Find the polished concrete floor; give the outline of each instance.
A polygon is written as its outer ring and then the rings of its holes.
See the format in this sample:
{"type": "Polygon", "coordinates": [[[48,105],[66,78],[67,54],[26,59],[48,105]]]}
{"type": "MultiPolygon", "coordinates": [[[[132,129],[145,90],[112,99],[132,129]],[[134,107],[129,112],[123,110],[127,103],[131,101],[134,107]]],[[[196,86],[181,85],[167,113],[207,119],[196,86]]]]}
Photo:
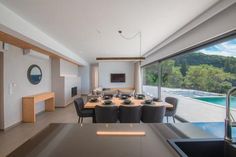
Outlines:
{"type": "MultiPolygon", "coordinates": [[[[6,131],[0,131],[0,157],[4,157],[5,156],[19,146],[29,139],[44,128],[46,127],[51,123],[77,123],[78,118],[73,104],[69,105],[65,108],[58,108],[53,112],[44,112],[38,115],[36,123],[32,124],[28,123],[22,123],[14,127],[9,129],[6,131]]],[[[84,123],[90,123],[92,122],[92,118],[84,118],[84,123]]]]}
{"type": "MultiPolygon", "coordinates": [[[[38,115],[37,114],[37,119],[36,123],[32,124],[33,123],[22,123],[16,126],[5,131],[0,131],[0,157],[4,157],[33,136],[46,127],[51,123],[77,123],[78,118],[73,104],[69,105],[65,108],[56,108],[55,112],[44,112],[38,115]]],[[[92,123],[92,118],[84,118],[84,123],[92,123]]],[[[168,119],[171,120],[168,122],[172,122],[172,118],[168,119]]],[[[164,122],[166,122],[166,119],[164,119],[164,122]]]]}

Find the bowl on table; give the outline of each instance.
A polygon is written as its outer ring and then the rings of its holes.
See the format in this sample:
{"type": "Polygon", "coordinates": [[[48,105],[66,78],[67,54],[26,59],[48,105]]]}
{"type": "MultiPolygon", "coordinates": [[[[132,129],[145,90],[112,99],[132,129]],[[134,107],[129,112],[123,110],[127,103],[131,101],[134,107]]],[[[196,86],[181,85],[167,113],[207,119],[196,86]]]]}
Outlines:
{"type": "Polygon", "coordinates": [[[103,96],[103,99],[106,100],[111,99],[111,96],[103,96]]]}
{"type": "Polygon", "coordinates": [[[120,98],[123,99],[127,99],[129,97],[125,95],[121,95],[120,98]]]}
{"type": "Polygon", "coordinates": [[[131,104],[132,101],[128,99],[127,99],[123,101],[123,104],[128,104],[126,105],[131,104]]]}
{"type": "Polygon", "coordinates": [[[148,99],[144,101],[144,104],[152,104],[153,100],[152,99],[148,99]]]}
{"type": "Polygon", "coordinates": [[[112,103],[112,101],[110,100],[105,100],[103,104],[106,105],[111,105],[112,103]]]}
{"type": "Polygon", "coordinates": [[[154,97],[152,100],[155,102],[162,102],[162,100],[158,98],[154,97]]]}
{"type": "Polygon", "coordinates": [[[98,99],[96,98],[90,98],[90,100],[88,101],[93,102],[97,102],[98,99]]]}
{"type": "Polygon", "coordinates": [[[145,95],[141,94],[137,94],[136,97],[138,99],[144,99],[145,97],[145,95]]]}

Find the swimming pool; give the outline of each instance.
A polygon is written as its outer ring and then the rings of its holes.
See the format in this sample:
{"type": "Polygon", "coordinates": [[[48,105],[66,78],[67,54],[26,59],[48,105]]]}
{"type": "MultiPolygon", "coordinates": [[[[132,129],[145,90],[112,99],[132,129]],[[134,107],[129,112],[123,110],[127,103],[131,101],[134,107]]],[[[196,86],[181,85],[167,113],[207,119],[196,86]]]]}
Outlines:
{"type": "MultiPolygon", "coordinates": [[[[225,131],[224,128],[224,122],[210,122],[206,123],[202,122],[198,122],[196,123],[190,123],[193,125],[211,134],[212,134],[218,138],[224,138],[225,131]]],[[[235,139],[236,135],[236,129],[234,126],[231,131],[232,131],[232,137],[234,137],[235,139]]]]}
{"type": "MultiPolygon", "coordinates": [[[[226,104],[226,97],[196,97],[193,99],[196,99],[207,102],[223,106],[227,105],[226,104]]],[[[232,108],[236,108],[236,97],[231,97],[231,106],[232,108]]]]}

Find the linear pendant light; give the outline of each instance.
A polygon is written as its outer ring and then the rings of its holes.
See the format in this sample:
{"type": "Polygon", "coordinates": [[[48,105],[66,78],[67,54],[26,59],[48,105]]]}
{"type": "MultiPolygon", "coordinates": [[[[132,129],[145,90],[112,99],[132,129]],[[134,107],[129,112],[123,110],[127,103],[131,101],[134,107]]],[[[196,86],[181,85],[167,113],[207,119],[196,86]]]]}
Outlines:
{"type": "Polygon", "coordinates": [[[141,61],[145,60],[145,57],[97,57],[96,60],[107,61],[113,61],[111,60],[118,61],[141,61]]]}
{"type": "Polygon", "coordinates": [[[140,56],[142,55],[142,35],[141,31],[138,32],[134,35],[130,37],[127,37],[123,35],[121,30],[118,31],[118,32],[123,39],[130,40],[134,39],[137,36],[139,36],[139,52],[140,57],[97,57],[96,60],[109,61],[140,61],[140,62],[146,59],[145,58],[145,57],[140,56]]]}

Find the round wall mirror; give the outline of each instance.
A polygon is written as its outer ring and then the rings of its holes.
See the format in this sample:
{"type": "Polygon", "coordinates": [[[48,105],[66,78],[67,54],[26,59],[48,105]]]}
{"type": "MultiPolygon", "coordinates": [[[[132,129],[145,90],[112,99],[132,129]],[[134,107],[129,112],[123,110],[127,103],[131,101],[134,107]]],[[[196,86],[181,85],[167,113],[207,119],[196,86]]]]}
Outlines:
{"type": "Polygon", "coordinates": [[[42,78],[42,73],[41,68],[37,65],[32,65],[28,68],[27,75],[28,79],[30,83],[35,84],[33,85],[39,84],[42,78]]]}

